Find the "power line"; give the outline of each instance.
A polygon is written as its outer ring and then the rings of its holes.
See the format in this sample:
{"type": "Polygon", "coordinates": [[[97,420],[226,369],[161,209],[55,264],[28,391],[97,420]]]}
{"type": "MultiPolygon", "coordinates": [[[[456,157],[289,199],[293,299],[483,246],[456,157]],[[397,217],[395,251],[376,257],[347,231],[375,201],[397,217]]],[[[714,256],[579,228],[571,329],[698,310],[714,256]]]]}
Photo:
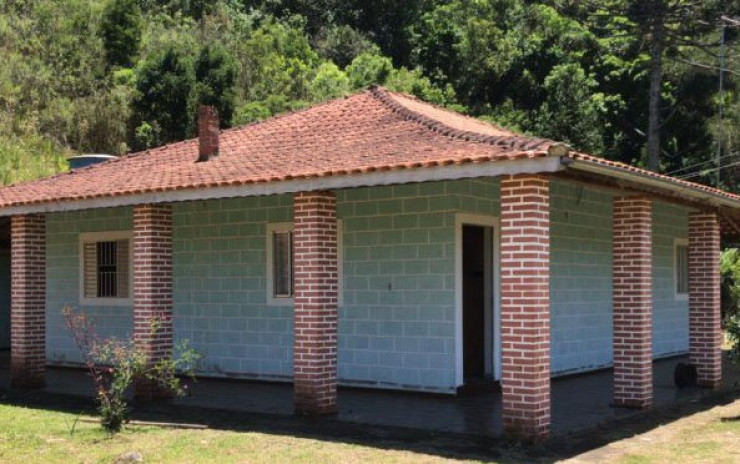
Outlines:
{"type": "Polygon", "coordinates": [[[735,166],[740,165],[740,160],[726,165],[715,168],[704,170],[694,173],[680,176],[676,176],[677,179],[688,179],[690,178],[708,174],[723,169],[735,166]]]}
{"type": "MultiPolygon", "coordinates": [[[[717,159],[711,159],[688,166],[682,167],[666,173],[664,174],[669,175],[673,175],[677,173],[701,166],[707,164],[712,163],[716,163],[717,159]]],[[[737,156],[739,152],[735,152],[723,155],[720,159],[723,159],[737,156]]]]}

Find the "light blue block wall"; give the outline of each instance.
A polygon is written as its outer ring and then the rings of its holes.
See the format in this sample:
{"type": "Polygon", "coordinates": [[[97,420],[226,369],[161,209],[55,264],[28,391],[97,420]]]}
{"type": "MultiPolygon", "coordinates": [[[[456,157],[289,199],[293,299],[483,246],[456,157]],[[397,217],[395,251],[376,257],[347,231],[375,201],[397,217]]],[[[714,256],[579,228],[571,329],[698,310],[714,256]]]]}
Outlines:
{"type": "Polygon", "coordinates": [[[201,368],[203,373],[220,376],[239,376],[280,379],[290,379],[292,375],[292,306],[266,306],[266,223],[292,221],[292,196],[278,196],[217,200],[174,204],[173,210],[173,274],[175,336],[177,340],[188,339],[193,347],[205,356],[201,368]]]}
{"type": "MultiPolygon", "coordinates": [[[[339,311],[338,372],[341,383],[450,392],[455,388],[455,298],[454,291],[455,213],[499,215],[499,183],[495,178],[368,188],[338,191],[338,216],[343,222],[343,300],[339,311]]],[[[292,372],[292,305],[268,306],[266,300],[266,224],[292,220],[291,195],[178,203],[173,205],[175,338],[188,340],[205,355],[202,374],[290,380],[292,372]]],[[[610,365],[612,357],[611,282],[611,194],[558,180],[552,182],[551,215],[552,226],[551,249],[552,372],[558,374],[587,370],[610,365]]],[[[131,208],[48,214],[48,255],[47,337],[50,362],[65,363],[80,359],[62,326],[61,309],[68,304],[77,305],[79,289],[78,235],[83,232],[131,229],[131,208]]],[[[686,212],[681,208],[656,202],[654,218],[655,355],[667,355],[687,350],[687,303],[673,296],[673,238],[686,236],[686,212]]],[[[102,334],[126,337],[131,333],[131,307],[82,307],[96,318],[102,334]]]]}
{"type": "Polygon", "coordinates": [[[678,298],[675,293],[675,284],[674,242],[676,238],[686,239],[688,235],[688,213],[684,208],[661,202],[655,202],[653,212],[653,354],[658,357],[687,352],[689,347],[688,342],[689,323],[688,310],[688,301],[686,297],[678,298]]]}
{"type": "Polygon", "coordinates": [[[0,349],[6,349],[10,348],[10,253],[6,250],[0,250],[0,349]]]}
{"type": "Polygon", "coordinates": [[[612,362],[612,196],[608,193],[561,181],[552,181],[551,186],[551,274],[550,287],[551,309],[551,370],[555,374],[583,371],[606,366],[612,362]]]}
{"type": "Polygon", "coordinates": [[[339,315],[338,377],[345,383],[452,391],[455,387],[455,295],[454,291],[455,227],[455,211],[496,214],[498,210],[498,182],[491,180],[444,182],[358,189],[338,192],[338,216],[343,219],[344,235],[344,296],[339,315]]]}
{"type": "Polygon", "coordinates": [[[132,331],[132,306],[79,306],[80,273],[79,268],[79,237],[81,233],[90,232],[132,230],[132,208],[111,208],[76,212],[47,214],[47,288],[46,309],[47,357],[50,362],[59,364],[80,362],[80,356],[65,328],[62,313],[63,308],[68,305],[83,311],[96,321],[97,330],[101,336],[129,337],[132,331]]]}
{"type": "MultiPolygon", "coordinates": [[[[562,181],[553,181],[551,185],[551,312],[552,372],[556,375],[590,370],[612,365],[612,355],[612,208],[613,194],[562,181]]],[[[657,358],[686,352],[688,348],[688,300],[675,298],[674,240],[687,237],[688,210],[656,200],[653,207],[653,355],[657,358]]]]}

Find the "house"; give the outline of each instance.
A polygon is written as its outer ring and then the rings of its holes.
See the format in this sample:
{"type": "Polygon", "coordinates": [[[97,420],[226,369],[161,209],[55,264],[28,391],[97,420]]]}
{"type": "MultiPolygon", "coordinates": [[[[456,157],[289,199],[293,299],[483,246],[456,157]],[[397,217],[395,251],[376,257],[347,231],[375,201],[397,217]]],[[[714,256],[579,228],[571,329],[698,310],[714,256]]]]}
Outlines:
{"type": "MultiPolygon", "coordinates": [[[[740,196],[581,153],[553,141],[525,137],[376,86],[364,92],[262,122],[219,132],[216,113],[206,106],[199,110],[199,137],[47,178],[0,189],[0,217],[9,218],[11,256],[12,278],[11,376],[19,389],[43,385],[45,365],[76,365],[80,359],[63,326],[61,308],[70,304],[94,316],[103,335],[133,336],[155,358],[167,355],[175,341],[186,338],[205,356],[200,375],[294,382],[296,413],[323,414],[335,411],[337,385],[455,394],[462,385],[489,380],[501,381],[505,430],[534,441],[547,436],[550,419],[550,380],[553,376],[614,367],[614,406],[646,409],[652,402],[652,360],[688,352],[704,387],[716,387],[721,379],[718,253],[721,231],[736,233],[740,217],[740,196]],[[162,321],[156,334],[149,331],[152,318],[162,321]]],[[[144,385],[136,394],[157,397],[156,387],[144,385]]]]}

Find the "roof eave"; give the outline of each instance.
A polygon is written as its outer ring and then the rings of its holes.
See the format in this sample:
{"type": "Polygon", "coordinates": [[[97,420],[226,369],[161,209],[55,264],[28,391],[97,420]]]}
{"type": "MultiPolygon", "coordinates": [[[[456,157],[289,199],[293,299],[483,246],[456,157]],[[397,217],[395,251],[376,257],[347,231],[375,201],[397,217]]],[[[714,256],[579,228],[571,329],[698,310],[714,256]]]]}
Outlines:
{"type": "Polygon", "coordinates": [[[659,178],[613,166],[607,166],[587,161],[568,158],[563,158],[563,164],[570,169],[592,174],[597,174],[643,186],[668,192],[679,197],[717,208],[722,207],[740,211],[740,201],[729,198],[688,185],[679,184],[667,179],[659,178]]]}
{"type": "Polygon", "coordinates": [[[410,183],[441,181],[506,175],[559,172],[565,169],[560,157],[548,156],[544,153],[531,153],[529,158],[515,157],[513,152],[512,159],[498,161],[470,162],[432,167],[408,168],[401,168],[354,174],[330,175],[313,178],[243,184],[227,186],[191,188],[145,193],[94,197],[75,200],[57,201],[10,206],[0,208],[0,217],[5,216],[86,210],[91,209],[130,206],[140,204],[163,203],[284,194],[306,191],[346,189],[410,183]]]}

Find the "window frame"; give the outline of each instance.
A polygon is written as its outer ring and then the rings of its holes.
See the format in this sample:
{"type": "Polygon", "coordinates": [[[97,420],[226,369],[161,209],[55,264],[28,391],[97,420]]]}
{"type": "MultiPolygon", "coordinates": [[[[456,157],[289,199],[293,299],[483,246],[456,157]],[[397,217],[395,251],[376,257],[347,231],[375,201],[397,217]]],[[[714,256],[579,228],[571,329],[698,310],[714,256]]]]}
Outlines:
{"type": "MultiPolygon", "coordinates": [[[[273,235],[277,233],[294,232],[294,222],[276,222],[274,223],[267,223],[265,236],[266,238],[266,301],[268,306],[288,306],[294,304],[294,296],[276,297],[274,294],[274,244],[273,235]]],[[[343,303],[343,241],[343,220],[337,219],[337,262],[338,284],[338,306],[343,303]]],[[[295,272],[293,267],[290,272],[295,272]]],[[[294,247],[292,249],[294,253],[294,247]]]]}
{"type": "Polygon", "coordinates": [[[133,232],[129,230],[124,230],[120,231],[112,231],[90,232],[80,233],[79,238],[78,252],[79,258],[79,270],[78,274],[79,286],[79,304],[82,306],[131,306],[133,303],[133,232]],[[129,240],[128,267],[128,296],[124,297],[89,297],[85,296],[85,244],[114,241],[129,240]]]}
{"type": "Polygon", "coordinates": [[[675,238],[673,245],[673,260],[674,266],[673,273],[674,277],[673,282],[673,289],[676,302],[677,301],[687,301],[689,297],[689,259],[688,240],[681,238],[675,238]],[[686,255],[686,293],[679,292],[679,273],[678,250],[679,247],[686,247],[687,252],[686,255]]]}

